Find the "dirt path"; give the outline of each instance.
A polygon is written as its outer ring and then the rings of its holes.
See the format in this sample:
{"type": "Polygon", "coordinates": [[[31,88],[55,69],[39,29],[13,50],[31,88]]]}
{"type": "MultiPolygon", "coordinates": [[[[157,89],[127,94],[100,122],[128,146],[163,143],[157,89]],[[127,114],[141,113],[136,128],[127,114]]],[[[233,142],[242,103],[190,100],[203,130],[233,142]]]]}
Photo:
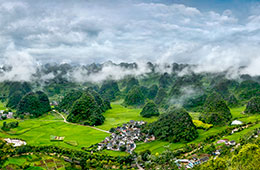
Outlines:
{"type": "Polygon", "coordinates": [[[55,110],[52,110],[61,116],[63,118],[64,122],[65,123],[74,125],[83,126],[89,127],[96,130],[107,133],[111,133],[108,131],[104,130],[91,126],[86,125],[82,125],[74,123],[68,122],[64,116],[62,114],[55,110]]]}

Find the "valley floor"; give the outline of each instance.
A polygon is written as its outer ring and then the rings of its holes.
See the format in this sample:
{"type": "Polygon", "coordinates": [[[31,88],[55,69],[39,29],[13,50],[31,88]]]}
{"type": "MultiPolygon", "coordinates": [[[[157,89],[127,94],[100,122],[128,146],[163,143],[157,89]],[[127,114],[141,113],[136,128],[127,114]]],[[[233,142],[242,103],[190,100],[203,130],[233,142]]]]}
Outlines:
{"type": "MultiPolygon", "coordinates": [[[[112,103],[112,109],[104,113],[106,119],[104,124],[95,128],[91,127],[72,124],[64,122],[64,118],[58,113],[52,112],[40,118],[35,119],[21,120],[19,122],[19,127],[15,128],[8,132],[0,131],[0,137],[5,138],[17,138],[25,140],[28,144],[33,145],[50,145],[61,146],[73,149],[80,149],[83,147],[88,147],[94,144],[101,142],[106,137],[110,135],[106,132],[110,130],[110,128],[119,126],[131,120],[141,120],[149,122],[157,121],[157,117],[147,118],[141,118],[140,113],[141,109],[136,109],[126,108],[118,103],[112,103]],[[50,135],[61,136],[65,137],[64,141],[50,141],[50,135]]],[[[159,153],[163,152],[166,148],[175,149],[181,148],[187,144],[196,143],[202,142],[207,137],[218,133],[224,130],[228,126],[224,126],[220,127],[214,127],[206,131],[202,130],[198,130],[200,136],[195,140],[189,143],[171,143],[157,140],[149,143],[137,143],[137,147],[135,151],[140,152],[149,149],[153,153],[159,153]]],[[[231,109],[232,114],[234,119],[243,121],[244,123],[253,122],[259,119],[260,121],[260,115],[255,115],[247,116],[240,113],[246,108],[244,107],[237,108],[231,109]]],[[[260,127],[260,124],[256,124],[256,125],[244,130],[225,137],[226,138],[232,140],[238,141],[241,136],[251,130],[257,127],[260,127]]],[[[127,153],[108,151],[103,152],[113,155],[124,155],[127,153]]],[[[7,120],[0,120],[0,128],[4,121],[8,122],[17,121],[14,119],[9,119],[7,120]]],[[[198,119],[198,113],[190,113],[193,119],[198,119]]]]}

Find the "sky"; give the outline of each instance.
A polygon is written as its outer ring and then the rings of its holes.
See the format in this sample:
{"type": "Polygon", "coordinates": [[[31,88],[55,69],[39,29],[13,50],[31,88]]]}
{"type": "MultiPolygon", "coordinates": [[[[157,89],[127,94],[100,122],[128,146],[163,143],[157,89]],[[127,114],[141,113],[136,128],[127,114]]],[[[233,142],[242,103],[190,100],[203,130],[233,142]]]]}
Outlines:
{"type": "Polygon", "coordinates": [[[260,75],[260,53],[260,1],[252,0],[209,0],[86,0],[0,0],[0,64],[9,64],[21,72],[32,72],[36,64],[50,62],[88,64],[95,62],[100,63],[110,60],[117,63],[122,62],[145,62],[150,61],[158,63],[169,63],[176,62],[180,63],[199,64],[202,70],[215,71],[243,65],[248,66],[246,73],[253,75],[260,75]]]}

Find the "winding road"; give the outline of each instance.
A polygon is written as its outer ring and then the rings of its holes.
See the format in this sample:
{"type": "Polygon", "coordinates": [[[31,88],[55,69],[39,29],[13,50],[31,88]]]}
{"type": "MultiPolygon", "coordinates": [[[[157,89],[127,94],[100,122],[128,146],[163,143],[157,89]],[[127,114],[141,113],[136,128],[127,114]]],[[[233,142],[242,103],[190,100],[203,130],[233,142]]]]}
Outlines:
{"type": "Polygon", "coordinates": [[[59,112],[55,110],[52,110],[61,116],[63,118],[64,122],[65,123],[74,125],[83,126],[89,127],[96,130],[107,133],[109,133],[111,132],[101,129],[91,126],[78,124],[74,123],[68,122],[64,116],[65,115],[63,115],[59,112]]]}

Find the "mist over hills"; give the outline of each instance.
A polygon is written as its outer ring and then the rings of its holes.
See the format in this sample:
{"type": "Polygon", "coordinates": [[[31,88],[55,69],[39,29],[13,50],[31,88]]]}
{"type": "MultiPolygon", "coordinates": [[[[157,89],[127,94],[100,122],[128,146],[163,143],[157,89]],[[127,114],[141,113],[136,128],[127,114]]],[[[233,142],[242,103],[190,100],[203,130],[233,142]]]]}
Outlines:
{"type": "Polygon", "coordinates": [[[27,81],[32,82],[47,83],[51,81],[61,82],[63,81],[83,83],[86,82],[98,83],[102,82],[106,80],[118,80],[123,79],[128,76],[132,76],[142,78],[146,77],[152,74],[161,74],[165,73],[174,74],[180,76],[196,74],[198,75],[201,74],[220,75],[224,76],[228,79],[236,79],[240,80],[247,79],[253,79],[259,82],[259,75],[255,75],[245,74],[248,67],[246,66],[241,66],[238,68],[231,67],[223,71],[216,71],[204,70],[204,66],[198,65],[183,64],[173,63],[161,64],[149,62],[145,63],[127,63],[123,62],[118,64],[109,61],[104,63],[95,63],[83,65],[76,64],[60,63],[62,64],[55,63],[39,64],[34,66],[33,68],[24,66],[17,68],[16,66],[8,65],[2,65],[0,68],[1,81],[27,81]]]}

